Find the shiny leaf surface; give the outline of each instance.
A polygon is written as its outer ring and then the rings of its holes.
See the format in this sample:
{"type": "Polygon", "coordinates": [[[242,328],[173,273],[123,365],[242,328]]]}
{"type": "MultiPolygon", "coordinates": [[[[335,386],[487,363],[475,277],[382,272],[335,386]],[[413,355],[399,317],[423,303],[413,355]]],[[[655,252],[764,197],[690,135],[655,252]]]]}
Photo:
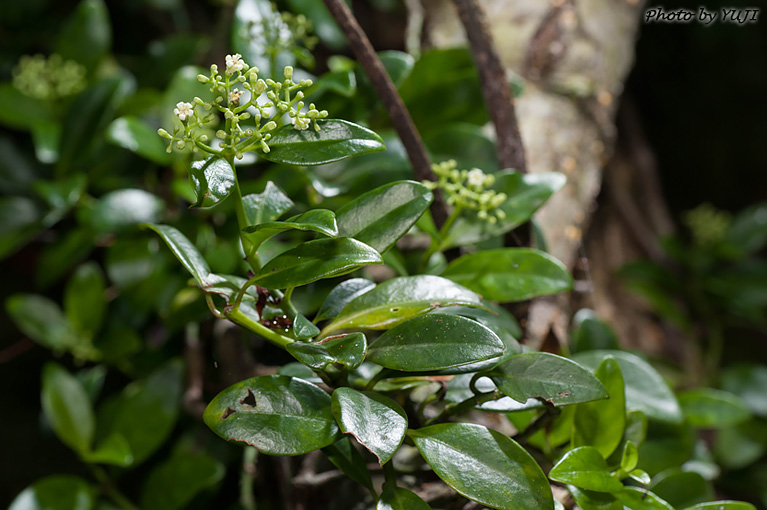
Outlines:
{"type": "Polygon", "coordinates": [[[243,203],[247,220],[250,226],[258,225],[263,223],[276,221],[283,214],[292,208],[295,203],[287,197],[282,190],[271,181],[268,181],[263,192],[259,194],[251,194],[243,197],[243,203]]]}
{"type": "Polygon", "coordinates": [[[122,189],[104,194],[91,208],[82,210],[81,218],[95,230],[104,233],[113,233],[128,230],[142,223],[150,223],[158,221],[164,213],[165,205],[159,197],[145,191],[137,189],[122,189]]]}
{"type": "Polygon", "coordinates": [[[335,215],[332,211],[324,209],[314,209],[290,218],[284,221],[274,222],[267,222],[245,227],[243,230],[247,235],[248,240],[256,247],[260,246],[264,241],[281,232],[289,230],[296,230],[316,232],[329,237],[338,237],[339,231],[335,215]]]}
{"type": "Polygon", "coordinates": [[[133,116],[124,116],[116,119],[110,123],[106,130],[106,137],[109,142],[139,155],[160,165],[166,165],[172,160],[172,156],[168,154],[162,138],[158,136],[157,131],[143,120],[133,116]]]}
{"type": "Polygon", "coordinates": [[[614,493],[623,490],[623,484],[611,475],[610,470],[605,460],[597,449],[587,446],[583,446],[567,452],[562,458],[552,469],[548,475],[551,480],[574,485],[580,488],[593,491],[614,493]]]}
{"type": "MultiPolygon", "coordinates": [[[[578,406],[575,411],[572,443],[573,447],[584,446],[594,446],[604,458],[609,457],[618,446],[623,438],[626,414],[624,381],[617,361],[613,358],[607,358],[600,363],[594,374],[604,386],[609,396],[608,400],[602,400],[583,404],[578,406]]],[[[625,469],[629,471],[636,466],[625,469]]]]}
{"type": "Polygon", "coordinates": [[[96,502],[96,489],[83,479],[76,476],[66,475],[55,475],[40,479],[20,493],[13,501],[8,510],[92,510],[96,502]]]}
{"type": "Polygon", "coordinates": [[[67,317],[75,329],[90,338],[100,329],[106,310],[106,301],[105,297],[106,283],[100,268],[94,261],[80,265],[68,282],[64,293],[64,310],[67,317]]]}
{"type": "Polygon", "coordinates": [[[414,493],[405,489],[385,484],[375,510],[429,510],[431,507],[414,493]]]}
{"type": "Polygon", "coordinates": [[[90,450],[95,430],[95,419],[93,409],[87,394],[79,380],[58,364],[49,363],[44,366],[42,377],[42,389],[41,396],[43,412],[59,439],[79,454],[85,454],[90,450]]]}
{"type": "Polygon", "coordinates": [[[339,363],[350,369],[358,368],[364,360],[367,347],[366,337],[361,333],[352,333],[325,338],[316,343],[304,342],[294,342],[286,346],[287,351],[302,363],[312,368],[321,370],[331,363],[339,363]]]}
{"type": "Polygon", "coordinates": [[[234,189],[235,183],[235,176],[232,167],[224,158],[214,156],[205,160],[195,161],[191,164],[189,171],[189,179],[196,196],[197,200],[192,207],[205,208],[212,207],[228,197],[234,189]]]}
{"type": "Polygon", "coordinates": [[[315,322],[322,320],[335,318],[347,304],[356,298],[372,289],[377,285],[373,282],[363,278],[353,278],[340,283],[332,289],[321,306],[315,318],[315,322]]]}

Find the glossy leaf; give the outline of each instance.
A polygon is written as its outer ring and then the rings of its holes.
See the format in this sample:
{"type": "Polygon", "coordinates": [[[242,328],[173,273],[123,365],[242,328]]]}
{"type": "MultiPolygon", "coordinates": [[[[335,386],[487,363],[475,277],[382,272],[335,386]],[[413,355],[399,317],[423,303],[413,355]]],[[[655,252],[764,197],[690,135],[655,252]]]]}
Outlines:
{"type": "Polygon", "coordinates": [[[316,232],[329,237],[337,237],[339,233],[335,215],[332,211],[324,209],[314,209],[306,212],[283,221],[275,222],[267,222],[246,227],[242,230],[247,234],[248,239],[256,248],[268,239],[281,232],[289,230],[296,230],[316,232]]]}
{"type": "Polygon", "coordinates": [[[385,69],[395,86],[399,87],[412,71],[415,63],[413,56],[405,52],[394,50],[384,50],[376,53],[382,62],[385,69]]]}
{"type": "Polygon", "coordinates": [[[656,476],[650,488],[655,495],[661,498],[675,508],[682,509],[698,503],[702,503],[710,500],[715,497],[714,490],[710,482],[704,479],[699,473],[687,471],[683,471],[679,469],[671,469],[656,476]]]}
{"type": "Polygon", "coordinates": [[[570,339],[570,346],[571,352],[575,353],[589,350],[610,349],[619,349],[620,346],[617,337],[612,329],[605,323],[598,319],[595,312],[589,309],[581,309],[574,315],[570,339]]]}
{"type": "Polygon", "coordinates": [[[47,181],[39,180],[34,182],[32,186],[37,193],[47,204],[51,209],[45,216],[42,221],[44,225],[48,226],[57,222],[65,216],[79,201],[86,189],[86,179],[84,175],[81,174],[54,181],[47,181]]]}
{"type": "Polygon", "coordinates": [[[448,423],[412,430],[408,433],[426,461],[443,481],[463,496],[490,507],[505,510],[528,509],[552,510],[554,506],[550,486],[540,467],[527,451],[503,434],[479,425],[463,423],[448,423]]]}
{"type": "Polygon", "coordinates": [[[322,449],[332,463],[352,480],[366,488],[373,491],[373,486],[371,477],[365,461],[357,450],[351,443],[348,436],[345,436],[335,443],[322,449]]]}
{"type": "Polygon", "coordinates": [[[69,349],[76,345],[79,340],[72,325],[56,303],[43,296],[31,294],[16,294],[7,299],[6,304],[7,313],[21,331],[39,344],[47,348],[60,350],[69,349]]]}
{"type": "MultiPolygon", "coordinates": [[[[108,425],[105,431],[106,435],[119,434],[126,439],[134,458],[134,465],[142,462],[166,441],[175,424],[178,414],[184,382],[183,375],[183,364],[177,360],[173,360],[160,367],[144,379],[132,382],[124,390],[112,403],[109,410],[112,415],[107,421],[108,425]]],[[[103,408],[99,414],[99,422],[105,413],[103,408]]]]}
{"type": "Polygon", "coordinates": [[[206,208],[212,207],[227,198],[234,189],[236,182],[233,167],[222,157],[213,156],[207,159],[193,162],[189,170],[189,179],[198,201],[191,207],[206,208]]]}
{"type": "Polygon", "coordinates": [[[363,294],[373,289],[377,285],[373,282],[363,278],[353,278],[340,283],[334,287],[328,295],[316,315],[315,322],[323,320],[335,318],[348,303],[363,294]]]}
{"type": "Polygon", "coordinates": [[[674,510],[673,507],[650,491],[641,488],[633,487],[625,487],[621,492],[614,493],[618,500],[622,502],[625,508],[632,510],[674,510]]]}
{"type": "Polygon", "coordinates": [[[371,246],[381,253],[392,247],[415,223],[429,206],[433,198],[431,191],[424,185],[413,181],[399,181],[385,185],[363,194],[338,210],[337,215],[340,235],[354,238],[371,246]]]}
{"type": "Polygon", "coordinates": [[[141,502],[141,510],[176,510],[184,508],[190,503],[199,492],[216,484],[223,479],[225,472],[225,466],[218,461],[205,455],[178,454],[156,467],[149,475],[145,482],[141,502]]]}
{"type": "Polygon", "coordinates": [[[677,397],[685,417],[692,426],[700,428],[722,428],[739,424],[745,421],[751,416],[750,411],[744,400],[732,393],[710,388],[697,388],[677,394],[677,397]]]}
{"type": "Polygon", "coordinates": [[[349,328],[388,329],[406,320],[428,312],[438,307],[456,305],[475,306],[480,305],[480,297],[468,289],[449,280],[437,276],[422,275],[418,276],[393,278],[379,285],[374,289],[354,299],[345,306],[334,320],[325,328],[324,333],[340,329],[349,328]]]}
{"type": "Polygon", "coordinates": [[[608,493],[584,490],[572,485],[568,485],[568,489],[579,507],[583,510],[624,510],[623,504],[612,495],[608,493]]]}
{"type": "Polygon", "coordinates": [[[41,163],[50,164],[54,163],[58,160],[59,154],[59,143],[61,135],[61,128],[60,124],[52,122],[35,124],[32,128],[32,135],[35,151],[37,158],[41,163]]]}
{"type": "Polygon", "coordinates": [[[459,169],[481,168],[485,173],[495,173],[500,170],[495,149],[495,141],[483,130],[482,126],[460,122],[451,122],[431,131],[424,138],[424,143],[426,144],[433,161],[455,160],[459,169]]]}
{"type": "Polygon", "coordinates": [[[206,287],[214,283],[215,279],[211,277],[210,267],[194,245],[179,231],[173,227],[165,225],[158,225],[148,224],[144,227],[151,229],[160,235],[177,258],[197,281],[201,287],[206,287]]]}
{"type": "Polygon", "coordinates": [[[343,120],[329,119],[316,121],[321,128],[318,132],[312,127],[305,130],[297,130],[290,124],[282,126],[271,132],[272,136],[268,142],[270,151],[261,155],[264,159],[277,163],[308,166],[328,163],[356,156],[385,150],[385,146],[380,136],[366,128],[343,120]]]}
{"type": "Polygon", "coordinates": [[[108,141],[160,165],[166,165],[172,160],[172,156],[167,153],[164,141],[157,134],[157,130],[141,119],[133,116],[124,116],[116,119],[110,123],[106,130],[106,137],[108,141]]]}
{"type": "Polygon", "coordinates": [[[562,262],[547,254],[534,249],[514,248],[505,248],[474,253],[462,256],[450,263],[442,276],[463,285],[480,294],[485,299],[506,302],[516,302],[569,290],[572,288],[572,278],[562,262]]]}
{"type": "Polygon", "coordinates": [[[696,504],[685,509],[686,510],[757,510],[752,504],[744,502],[724,500],[722,501],[716,501],[696,504]]]}
{"type": "Polygon", "coordinates": [[[53,108],[48,104],[25,95],[10,82],[0,83],[0,123],[18,129],[31,130],[38,126],[47,125],[52,123],[56,123],[56,119],[53,108]]]}
{"type": "Polygon", "coordinates": [[[741,397],[753,413],[763,417],[767,417],[767,396],[764,391],[767,386],[767,365],[760,365],[743,363],[730,366],[723,370],[721,378],[721,385],[723,390],[733,393],[741,397]]]}
{"type": "Polygon", "coordinates": [[[96,502],[96,489],[80,477],[69,475],[55,475],[40,479],[20,493],[13,501],[8,510],[92,510],[96,502]]]}
{"type": "Polygon", "coordinates": [[[634,443],[628,440],[625,445],[624,449],[622,453],[620,466],[623,471],[630,472],[635,469],[638,462],[638,450],[634,443]]]}
{"type": "Polygon", "coordinates": [[[430,510],[431,507],[414,493],[405,489],[387,484],[384,485],[383,490],[376,506],[376,510],[430,510]]]}
{"type": "Polygon", "coordinates": [[[11,197],[0,197],[0,259],[7,257],[15,252],[36,236],[43,228],[41,224],[42,215],[37,206],[31,199],[17,196],[11,197]]]}
{"type": "MultiPolygon", "coordinates": [[[[533,399],[529,399],[524,403],[520,403],[507,396],[500,396],[495,400],[491,400],[475,407],[475,409],[487,412],[502,412],[506,413],[522,411],[543,407],[543,405],[539,400],[533,399]]],[[[448,402],[461,402],[474,396],[469,384],[473,376],[471,373],[463,373],[455,376],[447,382],[444,400],[448,402]]],[[[488,378],[483,377],[475,381],[475,388],[482,392],[495,391],[496,387],[488,378]]]]}
{"type": "Polygon", "coordinates": [[[376,456],[380,465],[389,461],[401,445],[408,427],[407,417],[401,406],[391,399],[374,392],[361,392],[349,387],[341,387],[334,391],[332,397],[332,412],[342,432],[351,435],[363,446],[376,456]]]}
{"type": "Polygon", "coordinates": [[[313,338],[319,334],[320,330],[302,314],[297,314],[294,319],[293,324],[293,334],[296,338],[304,340],[313,338]]]}
{"type": "Polygon", "coordinates": [[[329,239],[320,239],[303,243],[297,247],[287,251],[269,261],[256,275],[258,285],[265,288],[276,289],[301,286],[317,280],[345,274],[365,265],[383,263],[380,254],[368,246],[356,240],[347,238],[329,239]]]}
{"type": "Polygon", "coordinates": [[[617,361],[613,358],[605,358],[595,370],[595,375],[604,386],[609,396],[607,400],[586,403],[577,407],[575,412],[572,442],[573,447],[584,446],[593,446],[605,458],[609,457],[618,446],[623,438],[626,414],[624,381],[617,361]]]}
{"type": "Polygon", "coordinates": [[[104,233],[113,233],[128,230],[142,223],[150,223],[158,221],[164,213],[165,205],[159,197],[139,189],[122,189],[104,194],[94,205],[87,209],[82,210],[82,219],[96,231],[104,233]]]}
{"type": "Polygon", "coordinates": [[[613,356],[619,364],[625,383],[626,406],[628,411],[636,410],[641,411],[649,418],[669,423],[680,423],[682,419],[682,412],[675,397],[666,383],[657,371],[646,362],[637,356],[628,352],[613,350],[595,350],[576,354],[573,360],[593,370],[608,356],[613,356]]]}
{"type": "Polygon", "coordinates": [[[70,279],[65,290],[64,299],[64,309],[67,317],[76,330],[89,337],[93,337],[100,329],[106,310],[106,300],[105,296],[106,284],[103,274],[97,264],[91,261],[80,266],[70,279]]]}
{"type": "Polygon", "coordinates": [[[446,247],[462,246],[468,244],[473,244],[500,236],[516,228],[530,219],[534,212],[538,210],[553,194],[564,186],[566,179],[564,175],[555,172],[547,173],[535,173],[525,174],[517,172],[495,174],[496,181],[490,188],[507,195],[507,200],[498,208],[505,213],[505,218],[492,223],[477,217],[476,213],[468,211],[457,219],[444,243],[446,247]]]}
{"type": "Polygon", "coordinates": [[[294,204],[284,193],[280,188],[275,185],[272,181],[268,181],[263,192],[259,194],[251,194],[243,197],[243,204],[247,220],[250,226],[276,221],[280,216],[292,208],[294,204]]]}
{"type": "Polygon", "coordinates": [[[372,343],[368,350],[367,360],[390,369],[406,371],[422,371],[441,370],[500,357],[504,350],[504,344],[491,330],[476,322],[462,317],[442,314],[429,314],[407,320],[387,331],[372,343]]]}
{"type": "Polygon", "coordinates": [[[339,363],[350,369],[358,368],[364,360],[367,349],[367,342],[365,336],[361,333],[353,333],[324,338],[317,343],[303,342],[295,342],[287,345],[286,350],[302,363],[312,368],[322,370],[330,363],[339,363]]]}
{"type": "Polygon", "coordinates": [[[102,0],[83,0],[78,5],[75,11],[65,22],[63,27],[59,33],[57,42],[54,51],[66,59],[71,59],[85,66],[89,71],[93,71],[104,56],[109,52],[112,41],[112,31],[107,7],[102,0]]]}
{"type": "Polygon", "coordinates": [[[567,452],[552,469],[548,475],[551,480],[574,485],[583,489],[600,492],[608,492],[612,493],[622,490],[623,484],[616,478],[611,475],[608,465],[598,450],[589,446],[583,446],[567,452]]]}
{"type": "Polygon", "coordinates": [[[43,410],[48,421],[58,437],[68,446],[81,455],[90,451],[95,429],[95,419],[93,410],[87,394],[81,383],[72,375],[59,365],[54,363],[47,363],[43,369],[41,398],[43,410]]]}
{"type": "Polygon", "coordinates": [[[331,397],[317,386],[299,379],[283,376],[263,376],[246,380],[231,386],[217,395],[206,408],[203,420],[215,433],[226,440],[243,442],[255,447],[261,452],[272,455],[297,455],[328,446],[339,439],[340,433],[331,411],[331,397]]]}
{"type": "Polygon", "coordinates": [[[587,402],[607,398],[608,394],[606,388],[591,372],[569,359],[547,353],[531,352],[513,356],[506,361],[483,373],[492,380],[503,393],[522,403],[529,398],[541,398],[557,406],[587,402]]]}
{"type": "Polygon", "coordinates": [[[98,444],[94,449],[83,456],[83,460],[89,463],[106,464],[124,467],[130,466],[133,462],[133,455],[126,439],[120,434],[112,434],[98,444]]]}

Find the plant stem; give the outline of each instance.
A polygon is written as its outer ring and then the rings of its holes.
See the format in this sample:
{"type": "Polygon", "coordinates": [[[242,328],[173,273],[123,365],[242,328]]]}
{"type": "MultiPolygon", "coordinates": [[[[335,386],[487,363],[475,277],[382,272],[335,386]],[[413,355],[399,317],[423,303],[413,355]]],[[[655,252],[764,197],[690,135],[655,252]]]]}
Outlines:
{"type": "Polygon", "coordinates": [[[257,507],[254,495],[254,489],[255,467],[258,457],[258,450],[254,447],[246,446],[243,452],[242,469],[240,479],[240,503],[245,510],[256,510],[257,507]]]}
{"type": "Polygon", "coordinates": [[[242,245],[243,251],[246,255],[246,260],[255,273],[260,269],[260,261],[256,252],[253,248],[251,243],[247,238],[246,234],[241,231],[248,226],[248,221],[243,202],[242,195],[234,163],[234,154],[226,154],[224,157],[230,165],[234,176],[234,189],[233,198],[235,201],[235,209],[239,230],[239,235],[242,245]]]}
{"type": "Polygon", "coordinates": [[[260,336],[274,344],[283,348],[294,341],[293,339],[286,337],[266,327],[260,323],[254,320],[238,309],[234,308],[225,310],[224,314],[228,319],[260,336]]]}
{"type": "Polygon", "coordinates": [[[499,396],[495,390],[474,395],[459,403],[448,404],[440,413],[426,422],[425,425],[426,426],[445,420],[450,416],[462,413],[481,405],[486,402],[496,400],[499,396]]]}
{"type": "Polygon", "coordinates": [[[94,477],[99,483],[104,494],[118,506],[123,510],[141,510],[137,506],[132,503],[126,496],[124,496],[114,484],[113,480],[108,476],[104,469],[98,466],[89,463],[89,467],[94,477]]]}
{"type": "Polygon", "coordinates": [[[445,249],[444,242],[451,228],[463,210],[463,206],[456,205],[451,213],[442,226],[439,232],[439,241],[433,239],[429,248],[422,257],[419,270],[422,273],[428,264],[428,262],[435,253],[443,251],[445,249]]]}

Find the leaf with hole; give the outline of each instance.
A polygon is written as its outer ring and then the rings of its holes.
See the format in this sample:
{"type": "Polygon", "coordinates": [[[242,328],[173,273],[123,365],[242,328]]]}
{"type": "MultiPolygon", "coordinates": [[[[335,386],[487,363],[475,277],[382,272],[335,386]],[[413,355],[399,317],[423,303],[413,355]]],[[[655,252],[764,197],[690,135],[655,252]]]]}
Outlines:
{"type": "Polygon", "coordinates": [[[332,397],[332,411],[340,428],[343,433],[352,435],[359,443],[375,455],[381,465],[388,462],[401,445],[408,427],[408,420],[402,407],[393,400],[374,392],[361,392],[349,387],[341,387],[334,391],[332,397]]]}
{"type": "Polygon", "coordinates": [[[548,475],[551,480],[573,485],[583,489],[599,492],[614,493],[623,490],[623,485],[617,478],[613,477],[605,460],[597,449],[589,446],[583,446],[567,452],[552,469],[548,475]]]}
{"type": "Polygon", "coordinates": [[[493,368],[482,373],[489,377],[503,393],[522,403],[531,398],[541,398],[557,406],[588,402],[608,398],[608,393],[603,384],[590,372],[572,360],[548,353],[536,352],[517,354],[493,368]]]}
{"type": "Polygon", "coordinates": [[[372,248],[358,241],[348,238],[327,238],[306,242],[273,258],[256,275],[256,282],[259,286],[271,289],[278,289],[305,285],[320,279],[338,276],[351,272],[365,265],[383,263],[380,254],[372,248]]]}
{"type": "Polygon", "coordinates": [[[554,506],[551,488],[539,465],[527,451],[505,435],[480,425],[464,423],[450,423],[429,426],[407,432],[423,457],[441,479],[460,494],[483,505],[502,510],[532,509],[553,510],[554,506]]]}
{"type": "Polygon", "coordinates": [[[406,320],[428,312],[439,307],[456,305],[473,306],[480,306],[480,296],[466,288],[442,277],[426,275],[407,277],[397,277],[383,283],[349,302],[326,328],[323,333],[346,328],[388,329],[406,320]]]}
{"type": "Polygon", "coordinates": [[[572,278],[562,262],[547,254],[538,250],[521,248],[504,248],[479,252],[462,256],[450,263],[442,276],[474,290],[486,299],[504,302],[515,302],[565,291],[572,289],[572,278]]]}
{"type": "Polygon", "coordinates": [[[340,235],[357,239],[371,246],[381,253],[392,247],[415,223],[428,208],[434,198],[431,192],[425,185],[411,181],[399,181],[379,187],[361,195],[338,210],[337,215],[340,235]]]}
{"type": "Polygon", "coordinates": [[[327,337],[316,343],[306,342],[294,342],[286,346],[286,350],[300,362],[314,369],[323,370],[328,364],[337,363],[351,369],[359,367],[364,360],[367,347],[367,342],[364,334],[358,332],[327,337]]]}
{"type": "Polygon", "coordinates": [[[268,143],[271,151],[260,155],[265,159],[277,163],[308,166],[325,164],[351,157],[385,150],[384,142],[379,135],[368,129],[344,120],[329,119],[316,121],[321,130],[317,131],[312,127],[302,131],[295,129],[292,125],[288,124],[278,128],[270,133],[271,137],[268,143]]]}
{"type": "Polygon", "coordinates": [[[245,380],[222,391],[208,404],[203,417],[206,424],[219,436],[229,441],[243,442],[255,447],[261,452],[270,455],[298,455],[328,446],[338,440],[341,435],[331,411],[331,397],[318,387],[303,380],[284,376],[263,376],[245,380]]]}

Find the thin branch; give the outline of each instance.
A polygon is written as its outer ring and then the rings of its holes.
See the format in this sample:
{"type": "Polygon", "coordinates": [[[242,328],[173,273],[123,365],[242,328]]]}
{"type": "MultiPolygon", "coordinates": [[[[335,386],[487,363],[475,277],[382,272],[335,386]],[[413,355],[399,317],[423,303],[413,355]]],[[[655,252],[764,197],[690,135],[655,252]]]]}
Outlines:
{"type": "MultiPolygon", "coordinates": [[[[361,66],[371,81],[385,108],[393,126],[397,132],[406,150],[415,174],[419,180],[437,180],[431,169],[430,161],[420,136],[403,102],[372,45],[349,8],[343,0],[323,0],[344,33],[361,66]]],[[[447,207],[441,193],[435,189],[431,211],[437,228],[441,227],[447,217],[447,207]]]]}
{"type": "Polygon", "coordinates": [[[496,131],[497,141],[497,155],[501,168],[513,168],[521,172],[526,172],[525,153],[506,75],[488,28],[484,11],[477,0],[453,0],[466,31],[482,84],[483,93],[488,110],[496,131]]]}

